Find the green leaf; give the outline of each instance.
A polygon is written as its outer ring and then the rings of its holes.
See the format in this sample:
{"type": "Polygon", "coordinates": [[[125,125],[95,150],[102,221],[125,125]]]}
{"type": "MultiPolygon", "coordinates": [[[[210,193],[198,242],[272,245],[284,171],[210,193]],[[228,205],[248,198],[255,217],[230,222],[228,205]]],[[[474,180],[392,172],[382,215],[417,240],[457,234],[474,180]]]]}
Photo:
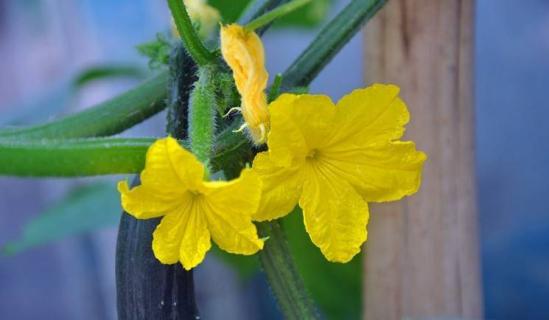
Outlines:
{"type": "Polygon", "coordinates": [[[20,237],[4,246],[3,250],[5,254],[16,254],[35,247],[48,244],[63,238],[76,235],[106,227],[116,226],[120,218],[121,211],[118,193],[113,183],[97,183],[91,185],[80,187],[73,190],[61,201],[38,216],[25,225],[20,237]]]}
{"type": "Polygon", "coordinates": [[[290,249],[307,288],[322,311],[328,319],[359,319],[361,312],[361,294],[362,254],[357,255],[349,263],[343,264],[328,262],[317,247],[312,243],[303,225],[303,216],[300,208],[296,207],[294,211],[283,219],[283,226],[288,238],[290,249]]]}
{"type": "Polygon", "coordinates": [[[170,53],[172,49],[172,45],[167,35],[160,33],[158,33],[155,40],[144,43],[137,46],[136,48],[140,54],[144,56],[149,58],[149,67],[152,69],[157,69],[169,63],[170,53]]]}

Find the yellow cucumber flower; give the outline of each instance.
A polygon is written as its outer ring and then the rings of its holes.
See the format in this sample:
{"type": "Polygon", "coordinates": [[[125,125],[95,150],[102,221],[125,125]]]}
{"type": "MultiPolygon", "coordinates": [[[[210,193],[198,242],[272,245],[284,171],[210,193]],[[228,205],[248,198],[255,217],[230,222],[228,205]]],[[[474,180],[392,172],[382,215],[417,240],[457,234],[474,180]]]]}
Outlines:
{"type": "Polygon", "coordinates": [[[365,89],[356,90],[344,97],[335,106],[328,96],[283,94],[270,105],[271,127],[267,143],[270,150],[258,154],[254,160],[252,169],[263,179],[261,204],[253,220],[261,221],[274,219],[287,215],[298,203],[303,210],[305,227],[313,243],[318,246],[327,259],[334,262],[347,262],[360,251],[360,247],[367,239],[366,227],[369,217],[368,202],[380,202],[397,200],[416,192],[420,185],[422,167],[427,155],[417,150],[413,142],[398,141],[404,133],[404,125],[410,120],[406,105],[398,96],[399,88],[393,85],[376,84],[365,89]]]}
{"type": "Polygon", "coordinates": [[[264,66],[264,51],[262,42],[256,33],[247,31],[241,26],[233,24],[221,27],[221,49],[224,59],[232,70],[237,89],[241,96],[241,111],[246,124],[247,129],[255,143],[260,144],[264,143],[270,126],[269,115],[266,96],[264,91],[266,87],[268,79],[268,74],[264,66]]]}
{"type": "Polygon", "coordinates": [[[147,219],[163,217],[153,234],[152,248],[155,256],[162,264],[173,264],[180,261],[184,268],[189,270],[202,262],[211,245],[210,237],[222,249],[228,252],[247,255],[254,254],[263,247],[263,241],[258,238],[256,227],[251,220],[251,215],[256,211],[259,204],[261,183],[256,174],[249,169],[243,170],[239,178],[231,181],[203,181],[205,167],[192,154],[180,146],[175,139],[169,137],[156,141],[147,151],[145,168],[140,175],[141,185],[135,187],[130,190],[126,181],[119,182],[118,187],[121,194],[121,201],[123,209],[138,219],[147,219]]]}

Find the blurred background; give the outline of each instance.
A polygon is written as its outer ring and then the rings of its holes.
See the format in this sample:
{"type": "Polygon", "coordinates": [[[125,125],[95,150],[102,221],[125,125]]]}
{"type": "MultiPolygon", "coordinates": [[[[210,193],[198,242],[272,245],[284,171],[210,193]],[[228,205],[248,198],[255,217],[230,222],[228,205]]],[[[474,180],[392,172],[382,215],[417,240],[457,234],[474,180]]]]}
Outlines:
{"type": "MultiPolygon", "coordinates": [[[[549,131],[546,124],[549,114],[549,2],[545,0],[478,0],[476,11],[476,38],[475,59],[477,177],[485,314],[487,319],[549,319],[549,204],[546,199],[549,188],[549,131]]],[[[169,15],[164,1],[152,0],[16,0],[0,0],[0,126],[37,123],[93,105],[129,88],[153,73],[149,68],[148,59],[137,52],[136,46],[156,39],[157,33],[169,31],[169,15]]],[[[0,319],[116,319],[114,268],[116,232],[120,209],[114,183],[122,177],[36,180],[0,177],[0,246],[8,245],[11,255],[0,255],[0,319]]],[[[277,319],[279,315],[254,259],[234,259],[211,253],[195,274],[200,311],[205,319],[277,319]]],[[[361,258],[357,257],[348,265],[329,265],[305,239],[297,214],[293,214],[286,221],[292,246],[309,287],[325,314],[334,319],[358,319],[361,311],[361,258]]],[[[342,0],[319,0],[297,16],[289,17],[264,36],[268,70],[271,75],[282,72],[312,39],[320,25],[349,2],[342,0]]],[[[326,92],[336,100],[349,91],[363,85],[363,44],[359,33],[311,85],[310,92],[326,92]]],[[[165,114],[161,114],[126,132],[124,136],[163,136],[165,114]]],[[[247,1],[231,1],[228,20],[235,18],[247,1]]],[[[224,1],[218,0],[211,3],[222,7],[224,1]]]]}

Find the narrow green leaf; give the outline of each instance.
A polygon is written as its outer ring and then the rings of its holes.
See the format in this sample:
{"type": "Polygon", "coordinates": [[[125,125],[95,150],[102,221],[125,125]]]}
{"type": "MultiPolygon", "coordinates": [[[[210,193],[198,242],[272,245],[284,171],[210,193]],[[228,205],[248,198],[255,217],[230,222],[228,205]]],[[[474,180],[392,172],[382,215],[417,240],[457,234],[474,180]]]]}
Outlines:
{"type": "Polygon", "coordinates": [[[47,244],[66,237],[76,235],[106,227],[116,226],[120,218],[121,207],[120,207],[119,196],[113,183],[97,183],[90,185],[77,188],[72,191],[63,199],[55,205],[36,217],[23,227],[22,233],[20,237],[4,246],[2,251],[6,254],[11,255],[19,253],[31,248],[47,244]]]}

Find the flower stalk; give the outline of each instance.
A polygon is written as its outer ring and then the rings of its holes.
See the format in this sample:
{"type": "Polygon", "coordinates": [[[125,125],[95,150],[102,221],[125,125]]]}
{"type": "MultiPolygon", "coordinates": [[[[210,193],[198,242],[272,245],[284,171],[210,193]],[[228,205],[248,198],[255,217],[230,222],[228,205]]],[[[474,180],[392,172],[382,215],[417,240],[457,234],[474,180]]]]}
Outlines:
{"type": "Polygon", "coordinates": [[[320,319],[315,306],[306,289],[300,274],[291,255],[286,237],[281,225],[278,221],[270,221],[272,222],[259,223],[258,227],[261,237],[269,237],[265,244],[263,250],[259,252],[259,256],[262,267],[267,276],[270,286],[276,297],[278,303],[286,319],[320,319]]]}
{"type": "Polygon", "coordinates": [[[310,3],[313,0],[295,0],[282,5],[281,5],[249,22],[244,28],[249,32],[254,31],[267,25],[272,22],[276,19],[288,14],[300,8],[305,5],[310,3]]]}
{"type": "Polygon", "coordinates": [[[215,58],[215,54],[211,52],[204,46],[192,24],[190,17],[182,0],[168,0],[168,4],[178,31],[189,54],[196,63],[200,66],[204,66],[211,63],[215,58]]]}

